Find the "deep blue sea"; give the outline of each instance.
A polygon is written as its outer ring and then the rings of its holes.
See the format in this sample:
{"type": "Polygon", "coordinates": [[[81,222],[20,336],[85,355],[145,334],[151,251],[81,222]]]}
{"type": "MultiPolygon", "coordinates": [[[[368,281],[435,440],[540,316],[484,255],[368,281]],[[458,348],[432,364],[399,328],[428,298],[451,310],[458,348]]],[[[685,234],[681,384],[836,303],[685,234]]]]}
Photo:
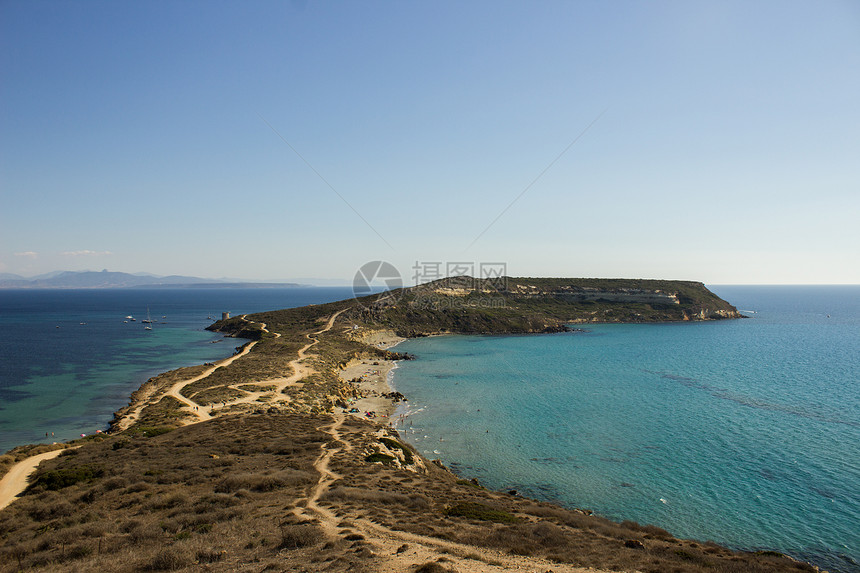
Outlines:
{"type": "Polygon", "coordinates": [[[107,428],[114,412],[128,403],[130,394],[151,376],[181,366],[189,366],[230,356],[242,342],[203,330],[226,310],[234,315],[341,300],[353,296],[349,287],[298,287],[293,288],[216,288],[102,289],[70,290],[0,290],[0,453],[21,444],[66,440],[107,428]],[[154,322],[150,331],[143,329],[148,310],[154,322]],[[124,322],[127,315],[135,317],[136,321],[124,322]]]}
{"type": "Polygon", "coordinates": [[[860,572],[860,286],[718,286],[711,289],[749,315],[749,319],[718,322],[588,326],[584,332],[525,336],[451,336],[405,341],[396,350],[417,354],[418,360],[400,363],[393,377],[395,387],[409,398],[410,412],[400,432],[428,458],[438,458],[465,477],[476,477],[489,488],[520,491],[523,495],[592,510],[610,518],[658,525],[681,537],[712,540],[740,549],[775,549],[840,572],[860,572]]]}

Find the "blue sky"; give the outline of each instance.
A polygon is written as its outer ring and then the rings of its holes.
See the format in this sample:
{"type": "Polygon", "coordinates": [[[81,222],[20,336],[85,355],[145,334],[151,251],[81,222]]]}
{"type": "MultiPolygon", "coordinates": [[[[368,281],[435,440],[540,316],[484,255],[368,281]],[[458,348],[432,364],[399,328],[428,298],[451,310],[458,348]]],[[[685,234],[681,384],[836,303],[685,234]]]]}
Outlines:
{"type": "Polygon", "coordinates": [[[28,276],[58,269],[85,269],[259,279],[310,277],[350,279],[364,261],[387,260],[410,282],[414,262],[505,262],[510,275],[675,278],[711,283],[860,283],[860,4],[854,1],[624,2],[193,2],[5,1],[0,8],[0,271],[28,276]]]}

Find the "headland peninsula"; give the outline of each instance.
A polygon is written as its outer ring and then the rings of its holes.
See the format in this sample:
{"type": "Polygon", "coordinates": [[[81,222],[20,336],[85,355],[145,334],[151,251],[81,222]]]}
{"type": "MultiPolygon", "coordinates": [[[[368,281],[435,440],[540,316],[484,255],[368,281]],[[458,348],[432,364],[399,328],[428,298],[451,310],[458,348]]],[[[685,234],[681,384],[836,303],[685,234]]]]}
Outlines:
{"type": "Polygon", "coordinates": [[[556,333],[581,323],[740,319],[738,310],[696,282],[639,280],[515,278],[489,280],[455,277],[413,287],[332,303],[245,315],[216,322],[209,328],[246,341],[226,360],[170,371],[148,380],[115,416],[110,431],[67,444],[18,447],[0,458],[0,472],[11,474],[16,464],[54,448],[66,448],[37,467],[23,493],[0,512],[0,571],[350,571],[411,572],[545,571],[741,572],[814,571],[818,568],[777,553],[736,551],[708,542],[679,539],[655,525],[608,521],[586,509],[567,508],[485,488],[452,473],[439,462],[423,458],[390,427],[388,418],[403,397],[386,386],[386,375],[394,361],[412,358],[390,348],[404,338],[444,334],[556,333]]]}

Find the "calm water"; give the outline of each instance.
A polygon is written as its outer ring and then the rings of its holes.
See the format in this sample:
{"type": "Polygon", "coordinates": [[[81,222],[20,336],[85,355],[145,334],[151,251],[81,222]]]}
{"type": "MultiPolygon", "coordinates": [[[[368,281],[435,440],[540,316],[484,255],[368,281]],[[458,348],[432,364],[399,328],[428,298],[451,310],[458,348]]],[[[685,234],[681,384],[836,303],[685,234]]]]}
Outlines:
{"type": "Polygon", "coordinates": [[[589,326],[587,332],[532,336],[457,336],[405,341],[397,349],[416,354],[419,360],[401,363],[394,376],[395,387],[409,397],[412,411],[400,433],[430,458],[438,458],[467,478],[475,477],[494,489],[515,489],[528,496],[593,510],[607,517],[660,525],[678,536],[713,540],[739,548],[772,548],[812,561],[835,571],[860,571],[860,287],[714,287],[714,291],[742,309],[755,311],[751,319],[710,323],[589,326]]]}
{"type": "Polygon", "coordinates": [[[107,428],[113,412],[127,404],[130,394],[151,376],[177,367],[193,365],[228,357],[243,340],[226,339],[203,329],[211,323],[209,316],[220,318],[222,311],[230,311],[233,315],[340,300],[352,296],[351,288],[333,287],[237,289],[0,290],[0,453],[17,445],[47,441],[45,432],[54,432],[55,440],[66,440],[107,428]],[[140,320],[146,318],[148,308],[155,322],[151,331],[146,331],[140,320]],[[125,323],[126,315],[133,315],[138,321],[125,323]]]}

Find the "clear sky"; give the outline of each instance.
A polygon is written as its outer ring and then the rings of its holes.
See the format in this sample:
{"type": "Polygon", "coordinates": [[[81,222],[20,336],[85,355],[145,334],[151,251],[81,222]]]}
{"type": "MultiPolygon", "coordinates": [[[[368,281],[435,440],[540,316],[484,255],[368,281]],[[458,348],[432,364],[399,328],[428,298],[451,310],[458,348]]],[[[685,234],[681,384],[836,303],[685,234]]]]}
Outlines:
{"type": "Polygon", "coordinates": [[[256,279],[350,278],[366,260],[390,260],[410,283],[414,263],[505,262],[509,275],[675,278],[711,283],[860,283],[860,1],[663,1],[276,2],[156,1],[149,2],[2,0],[0,9],[0,272],[32,275],[64,268],[256,279]]]}

